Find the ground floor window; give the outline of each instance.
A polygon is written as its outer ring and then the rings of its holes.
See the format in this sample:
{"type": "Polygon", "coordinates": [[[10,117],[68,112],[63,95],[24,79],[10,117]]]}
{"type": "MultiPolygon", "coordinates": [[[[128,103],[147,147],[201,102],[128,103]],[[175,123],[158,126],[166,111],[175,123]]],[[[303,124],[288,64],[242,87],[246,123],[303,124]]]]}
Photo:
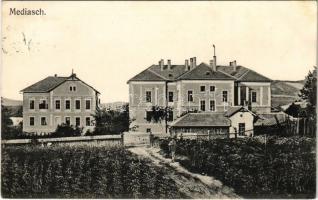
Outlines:
{"type": "Polygon", "coordinates": [[[41,117],[41,125],[43,126],[47,125],[46,117],[41,117]]]}
{"type": "Polygon", "coordinates": [[[34,117],[30,117],[29,121],[30,125],[30,126],[34,126],[34,120],[35,122],[34,117]]]}
{"type": "Polygon", "coordinates": [[[86,117],[86,126],[91,126],[91,122],[90,117],[86,117]]]}
{"type": "Polygon", "coordinates": [[[77,125],[79,128],[80,124],[80,117],[76,117],[75,119],[76,123],[76,127],[77,125]]]}
{"type": "Polygon", "coordinates": [[[65,124],[69,126],[70,126],[70,117],[65,117],[65,124]]]}
{"type": "Polygon", "coordinates": [[[201,111],[205,111],[205,100],[201,100],[200,103],[200,109],[201,111]]]}
{"type": "Polygon", "coordinates": [[[173,121],[173,111],[169,111],[167,117],[167,121],[173,121]]]}
{"type": "Polygon", "coordinates": [[[245,123],[239,123],[239,134],[240,136],[244,136],[245,134],[245,123]]]}
{"type": "Polygon", "coordinates": [[[215,111],[215,102],[216,101],[212,100],[210,102],[210,111],[215,111]]]}

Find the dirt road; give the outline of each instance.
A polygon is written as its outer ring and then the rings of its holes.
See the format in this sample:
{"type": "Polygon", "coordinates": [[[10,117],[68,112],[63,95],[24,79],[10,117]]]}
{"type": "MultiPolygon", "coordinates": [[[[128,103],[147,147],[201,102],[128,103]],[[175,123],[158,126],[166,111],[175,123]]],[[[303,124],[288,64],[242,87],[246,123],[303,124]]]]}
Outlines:
{"type": "Polygon", "coordinates": [[[165,168],[168,173],[175,182],[179,189],[179,191],[189,198],[214,199],[225,199],[242,198],[234,193],[233,189],[223,185],[221,182],[209,176],[205,176],[198,174],[192,173],[183,167],[177,162],[171,162],[171,159],[165,158],[159,154],[159,149],[157,148],[137,147],[133,147],[128,149],[133,153],[134,153],[141,157],[149,159],[158,166],[165,168]]]}

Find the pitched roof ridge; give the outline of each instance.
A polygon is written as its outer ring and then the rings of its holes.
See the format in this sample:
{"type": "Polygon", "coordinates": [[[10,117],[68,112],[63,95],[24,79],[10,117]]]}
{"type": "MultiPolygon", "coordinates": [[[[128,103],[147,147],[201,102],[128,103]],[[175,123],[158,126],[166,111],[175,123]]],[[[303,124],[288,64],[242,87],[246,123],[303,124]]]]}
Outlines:
{"type": "Polygon", "coordinates": [[[229,74],[221,70],[216,70],[228,76],[230,76],[230,77],[235,79],[236,80],[238,79],[236,77],[229,74]]]}
{"type": "MultiPolygon", "coordinates": [[[[149,68],[151,67],[147,68],[148,70],[149,71],[162,78],[165,80],[168,80],[166,78],[154,71],[149,68]]],[[[153,65],[152,64],[152,66],[153,66],[153,65]]]]}
{"type": "Polygon", "coordinates": [[[236,79],[240,80],[245,76],[251,71],[249,68],[245,68],[248,70],[238,78],[236,79]]]}
{"type": "Polygon", "coordinates": [[[181,78],[183,76],[189,73],[198,67],[203,63],[204,64],[202,61],[198,66],[194,67],[188,71],[182,74],[178,77],[176,78],[177,80],[181,78]]]}
{"type": "Polygon", "coordinates": [[[172,126],[179,122],[180,121],[188,115],[192,113],[186,113],[186,114],[177,119],[172,122],[170,126],[172,126]]]}

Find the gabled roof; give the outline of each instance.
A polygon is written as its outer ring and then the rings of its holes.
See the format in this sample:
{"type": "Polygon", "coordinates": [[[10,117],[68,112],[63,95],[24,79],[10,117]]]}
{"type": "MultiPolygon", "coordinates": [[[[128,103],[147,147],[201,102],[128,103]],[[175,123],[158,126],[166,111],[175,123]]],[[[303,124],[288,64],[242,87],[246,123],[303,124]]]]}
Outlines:
{"type": "Polygon", "coordinates": [[[252,70],[242,66],[237,66],[235,72],[233,66],[229,66],[217,65],[217,71],[213,72],[210,66],[204,63],[202,63],[195,67],[190,70],[186,70],[185,65],[171,65],[171,69],[169,71],[167,65],[163,65],[163,71],[159,65],[152,65],[143,71],[132,78],[128,81],[165,81],[188,80],[234,80],[244,82],[271,82],[270,79],[252,70]]]}
{"type": "Polygon", "coordinates": [[[201,63],[200,65],[185,73],[178,78],[178,80],[234,80],[234,78],[220,71],[212,71],[211,67],[204,63],[201,63]]]}
{"type": "Polygon", "coordinates": [[[91,86],[86,83],[78,78],[77,78],[75,74],[68,77],[52,76],[50,76],[40,81],[39,81],[32,85],[22,90],[21,91],[21,92],[30,93],[42,93],[49,92],[57,87],[63,83],[68,80],[72,80],[74,79],[80,81],[97,92],[98,94],[99,92],[91,86]]]}
{"type": "Polygon", "coordinates": [[[229,109],[225,112],[225,116],[228,117],[230,117],[236,113],[242,111],[246,112],[250,112],[250,113],[255,116],[257,115],[253,112],[249,110],[242,106],[231,106],[233,107],[229,107],[229,109]]]}
{"type": "Polygon", "coordinates": [[[226,116],[225,118],[224,113],[189,113],[184,116],[178,119],[170,125],[172,126],[170,127],[216,127],[214,126],[222,127],[226,127],[230,126],[230,121],[226,116]]]}
{"type": "Polygon", "coordinates": [[[245,67],[241,66],[240,65],[236,67],[236,71],[235,72],[233,66],[223,66],[219,65],[218,67],[217,65],[217,70],[222,71],[225,73],[234,77],[239,81],[244,82],[271,82],[272,80],[252,70],[245,67]]]}
{"type": "Polygon", "coordinates": [[[153,65],[151,66],[145,70],[135,76],[129,80],[128,79],[128,83],[130,81],[163,81],[167,80],[167,79],[163,77],[163,76],[159,74],[154,71],[153,71],[150,69],[155,67],[152,67],[156,65],[153,65]]]}

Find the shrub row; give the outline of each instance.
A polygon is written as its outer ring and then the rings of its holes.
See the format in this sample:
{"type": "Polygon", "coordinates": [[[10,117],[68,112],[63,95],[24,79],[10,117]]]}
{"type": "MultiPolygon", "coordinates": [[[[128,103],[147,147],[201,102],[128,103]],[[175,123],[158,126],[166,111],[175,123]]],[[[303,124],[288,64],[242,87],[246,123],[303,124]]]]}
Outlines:
{"type": "Polygon", "coordinates": [[[178,198],[182,197],[178,191],[173,180],[167,176],[162,169],[152,165],[149,161],[138,158],[122,148],[86,147],[71,148],[69,147],[52,147],[48,148],[34,147],[7,147],[2,149],[1,184],[3,197],[8,198],[112,198],[178,198]]]}
{"type": "MultiPolygon", "coordinates": [[[[209,141],[185,140],[178,140],[176,154],[185,156],[189,159],[180,160],[180,163],[191,171],[211,175],[222,181],[226,185],[233,187],[238,194],[247,197],[292,197],[313,198],[315,195],[316,182],[315,149],[315,141],[312,139],[300,137],[283,138],[269,137],[266,142],[258,138],[230,139],[217,139],[209,141]]],[[[160,146],[163,151],[168,153],[168,141],[162,139],[160,146]]]]}

